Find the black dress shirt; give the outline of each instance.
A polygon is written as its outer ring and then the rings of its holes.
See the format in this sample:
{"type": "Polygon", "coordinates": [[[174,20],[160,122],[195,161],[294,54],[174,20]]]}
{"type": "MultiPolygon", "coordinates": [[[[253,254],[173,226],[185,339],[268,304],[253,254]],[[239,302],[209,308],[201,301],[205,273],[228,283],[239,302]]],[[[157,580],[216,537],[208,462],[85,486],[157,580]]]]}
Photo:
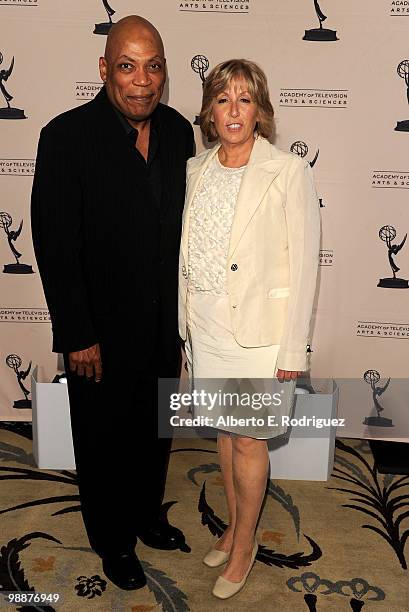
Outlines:
{"type": "Polygon", "coordinates": [[[161,170],[158,152],[160,141],[160,120],[159,113],[156,108],[150,119],[150,128],[148,156],[146,161],[136,146],[138,135],[138,130],[133,127],[122,113],[115,107],[113,107],[128,137],[134,148],[135,154],[135,158],[138,164],[142,165],[146,171],[147,179],[156,205],[160,208],[162,191],[161,170]]]}

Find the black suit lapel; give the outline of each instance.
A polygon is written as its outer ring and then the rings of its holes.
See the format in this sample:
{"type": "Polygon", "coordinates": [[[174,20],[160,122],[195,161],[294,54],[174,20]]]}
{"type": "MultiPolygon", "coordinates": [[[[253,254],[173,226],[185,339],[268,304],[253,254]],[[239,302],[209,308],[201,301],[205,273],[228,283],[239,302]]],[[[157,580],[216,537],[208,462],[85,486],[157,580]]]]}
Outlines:
{"type": "Polygon", "coordinates": [[[108,179],[113,182],[121,181],[121,191],[129,194],[129,202],[131,206],[145,207],[150,210],[157,210],[156,202],[149,188],[146,175],[146,171],[142,162],[137,159],[136,155],[135,146],[126,132],[117,114],[109,101],[104,88],[102,88],[91,104],[93,105],[93,130],[95,134],[96,154],[103,159],[105,170],[108,174],[108,179]]]}
{"type": "Polygon", "coordinates": [[[158,154],[160,158],[161,174],[161,179],[162,183],[161,192],[160,212],[162,220],[167,214],[171,204],[172,194],[174,191],[172,188],[172,157],[173,151],[169,139],[167,127],[162,124],[160,135],[160,142],[158,154]]]}

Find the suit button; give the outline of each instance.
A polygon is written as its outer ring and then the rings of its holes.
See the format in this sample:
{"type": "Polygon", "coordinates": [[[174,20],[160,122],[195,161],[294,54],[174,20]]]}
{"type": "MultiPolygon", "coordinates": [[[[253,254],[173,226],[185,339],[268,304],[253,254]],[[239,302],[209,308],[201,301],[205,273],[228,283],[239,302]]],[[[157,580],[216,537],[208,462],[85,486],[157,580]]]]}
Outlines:
{"type": "Polygon", "coordinates": [[[238,265],[234,263],[234,264],[231,265],[231,269],[232,271],[236,271],[238,269],[238,265]]]}
{"type": "Polygon", "coordinates": [[[185,267],[186,266],[182,266],[182,274],[185,279],[188,277],[187,271],[185,267]]]}

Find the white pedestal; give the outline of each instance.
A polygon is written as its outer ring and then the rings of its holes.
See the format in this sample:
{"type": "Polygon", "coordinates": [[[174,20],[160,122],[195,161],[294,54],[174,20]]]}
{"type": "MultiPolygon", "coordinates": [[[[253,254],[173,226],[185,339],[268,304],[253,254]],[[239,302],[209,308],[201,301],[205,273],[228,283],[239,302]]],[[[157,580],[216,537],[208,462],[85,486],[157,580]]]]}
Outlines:
{"type": "Polygon", "coordinates": [[[43,383],[38,380],[38,367],[36,366],[32,374],[32,415],[33,437],[33,454],[38,468],[59,470],[68,469],[75,469],[75,462],[71,429],[70,411],[67,385],[59,383],[43,383]]]}
{"type": "MultiPolygon", "coordinates": [[[[285,436],[270,440],[268,444],[270,461],[270,479],[277,479],[322,481],[328,480],[333,469],[336,429],[326,427],[318,429],[312,425],[308,427],[291,427],[285,436]]],[[[338,394],[338,387],[332,380],[326,382],[326,387],[314,394],[297,394],[292,418],[299,419],[303,416],[330,419],[337,418],[338,394]]]]}

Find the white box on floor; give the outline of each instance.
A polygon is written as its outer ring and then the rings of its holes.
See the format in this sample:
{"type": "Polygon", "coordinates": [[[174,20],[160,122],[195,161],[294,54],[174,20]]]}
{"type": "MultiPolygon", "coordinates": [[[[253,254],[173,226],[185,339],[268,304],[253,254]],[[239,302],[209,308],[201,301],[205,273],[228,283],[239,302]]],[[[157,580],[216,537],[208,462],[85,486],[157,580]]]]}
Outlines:
{"type": "Polygon", "coordinates": [[[75,462],[72,437],[68,391],[66,384],[58,383],[40,382],[37,365],[32,372],[32,415],[33,437],[33,454],[38,468],[59,470],[68,469],[75,469],[75,462]]]}
{"type": "Polygon", "coordinates": [[[310,426],[291,426],[285,435],[272,439],[268,442],[270,462],[270,479],[325,481],[329,479],[333,468],[336,432],[336,427],[317,427],[317,419],[337,419],[338,387],[332,379],[324,382],[320,380],[321,388],[314,386],[315,393],[303,393],[297,390],[292,418],[299,420],[303,417],[315,417],[315,426],[310,419],[310,426]]]}

